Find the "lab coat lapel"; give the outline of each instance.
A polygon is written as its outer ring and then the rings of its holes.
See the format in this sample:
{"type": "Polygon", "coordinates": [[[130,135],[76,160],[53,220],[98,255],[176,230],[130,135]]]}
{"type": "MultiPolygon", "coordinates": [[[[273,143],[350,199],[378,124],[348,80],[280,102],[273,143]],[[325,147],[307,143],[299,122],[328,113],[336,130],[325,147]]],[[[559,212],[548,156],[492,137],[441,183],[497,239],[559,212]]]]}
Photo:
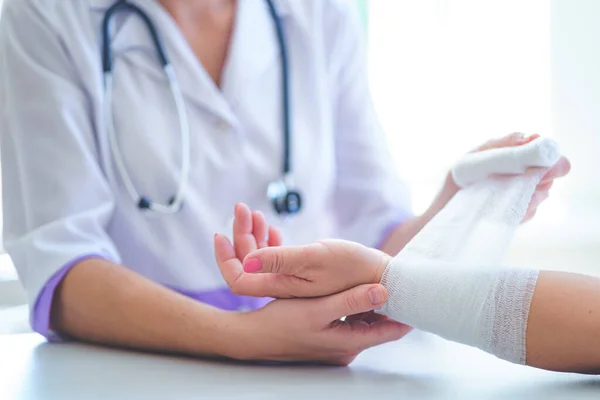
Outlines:
{"type": "MultiPolygon", "coordinates": [[[[109,32],[111,53],[113,58],[114,70],[115,75],[119,73],[119,59],[125,57],[139,70],[160,81],[166,81],[158,60],[157,51],[148,29],[140,17],[131,12],[119,12],[111,19],[109,32]],[[136,53],[143,53],[145,57],[130,57],[136,53]]],[[[164,47],[166,40],[164,31],[148,6],[153,3],[146,1],[127,0],[132,4],[136,5],[144,11],[155,25],[164,47]]],[[[103,19],[108,8],[115,3],[115,0],[90,0],[91,8],[96,14],[99,20],[103,19]]],[[[99,27],[99,44],[101,47],[101,32],[99,27]]]]}
{"type": "MultiPolygon", "coordinates": [[[[171,17],[157,2],[153,2],[152,7],[156,20],[160,25],[166,43],[165,46],[170,57],[183,94],[189,102],[213,114],[221,121],[226,121],[230,124],[235,125],[237,121],[226,100],[185,39],[177,24],[171,17]]],[[[242,3],[249,0],[243,0],[242,3]]]]}
{"type": "MultiPolygon", "coordinates": [[[[240,99],[240,94],[244,92],[254,80],[263,78],[263,73],[274,63],[280,61],[280,50],[277,39],[277,35],[274,22],[269,12],[268,6],[265,0],[244,0],[238,2],[238,12],[227,61],[223,72],[222,91],[231,104],[235,105],[240,99]]],[[[285,18],[288,13],[287,5],[279,1],[275,3],[279,11],[280,18],[285,28],[285,18]]]]}
{"type": "MultiPolygon", "coordinates": [[[[130,12],[120,12],[115,14],[110,23],[109,32],[111,52],[114,59],[125,53],[131,51],[143,51],[153,55],[156,53],[150,34],[142,20],[130,12]]],[[[92,11],[96,13],[99,20],[103,19],[107,11],[115,2],[115,0],[89,0],[92,11]]],[[[99,40],[101,32],[99,27],[99,40]]],[[[142,10],[146,11],[142,4],[142,10]]],[[[133,3],[137,5],[134,1],[129,1],[133,3]]]]}
{"type": "MultiPolygon", "coordinates": [[[[172,64],[182,93],[188,102],[207,110],[218,118],[234,124],[235,118],[228,104],[220,93],[183,37],[177,25],[156,1],[140,0],[128,0],[146,12],[155,25],[168,57],[172,64]]],[[[147,57],[135,57],[131,59],[135,66],[166,85],[166,81],[157,58],[157,53],[149,31],[141,19],[131,13],[120,13],[111,25],[111,47],[115,58],[127,53],[139,51],[147,54],[147,57]]],[[[115,0],[90,0],[93,8],[103,13],[115,0]]],[[[251,2],[257,0],[244,0],[239,3],[251,2]]],[[[117,67],[115,73],[119,73],[117,67]]]]}

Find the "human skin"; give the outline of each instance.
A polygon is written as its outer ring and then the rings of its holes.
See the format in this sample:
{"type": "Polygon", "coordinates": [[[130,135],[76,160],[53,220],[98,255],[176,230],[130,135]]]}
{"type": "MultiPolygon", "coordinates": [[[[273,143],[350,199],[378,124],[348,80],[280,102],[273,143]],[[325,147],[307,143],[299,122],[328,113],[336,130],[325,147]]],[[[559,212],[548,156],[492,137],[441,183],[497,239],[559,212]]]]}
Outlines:
{"type": "MultiPolygon", "coordinates": [[[[600,374],[600,278],[575,273],[541,270],[539,274],[529,311],[526,333],[526,355],[527,365],[554,371],[600,374]]],[[[294,297],[314,297],[342,291],[357,285],[380,282],[383,272],[392,257],[382,252],[351,242],[332,240],[327,240],[304,246],[286,246],[262,249],[249,254],[244,267],[247,272],[243,272],[231,285],[239,293],[283,298],[294,297]]],[[[230,276],[232,267],[221,260],[220,264],[224,276],[230,276]]]]}

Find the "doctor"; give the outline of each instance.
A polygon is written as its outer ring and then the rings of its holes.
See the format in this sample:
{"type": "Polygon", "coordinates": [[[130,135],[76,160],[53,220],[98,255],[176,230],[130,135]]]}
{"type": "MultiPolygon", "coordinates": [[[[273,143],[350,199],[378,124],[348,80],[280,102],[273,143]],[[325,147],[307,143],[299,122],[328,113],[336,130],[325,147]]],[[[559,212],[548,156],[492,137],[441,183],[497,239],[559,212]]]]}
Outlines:
{"type": "MultiPolygon", "coordinates": [[[[346,364],[366,348],[402,337],[409,328],[387,320],[368,326],[333,322],[343,316],[370,311],[387,299],[382,285],[363,285],[319,299],[276,300],[262,308],[270,299],[239,296],[231,292],[220,274],[213,253],[213,234],[227,228],[235,204],[242,201],[258,211],[252,214],[253,231],[236,233],[257,239],[256,248],[268,245],[308,243],[323,237],[339,237],[395,253],[459,190],[450,178],[427,213],[415,218],[411,213],[407,190],[395,175],[368,93],[360,28],[348,2],[340,0],[125,0],[6,0],[0,24],[0,129],[4,194],[5,244],[28,294],[33,329],[51,340],[75,339],[139,349],[241,359],[304,360],[346,364]]],[[[545,178],[532,202],[528,219],[546,196],[553,179],[569,171],[566,159],[545,178]]],[[[512,134],[487,146],[517,145],[528,140],[512,134]]],[[[238,248],[239,258],[252,248],[238,248]]]]}

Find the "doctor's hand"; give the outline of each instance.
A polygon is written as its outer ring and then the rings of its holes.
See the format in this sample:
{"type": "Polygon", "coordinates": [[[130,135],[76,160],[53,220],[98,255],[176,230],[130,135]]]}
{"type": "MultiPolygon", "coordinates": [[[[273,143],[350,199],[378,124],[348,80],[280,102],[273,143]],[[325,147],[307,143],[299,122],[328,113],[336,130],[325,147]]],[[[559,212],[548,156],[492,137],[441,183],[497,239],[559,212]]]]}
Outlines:
{"type": "Polygon", "coordinates": [[[275,300],[258,310],[244,313],[235,314],[235,321],[231,327],[235,331],[240,333],[241,340],[237,341],[234,358],[251,361],[283,361],[320,363],[338,365],[349,365],[359,353],[371,347],[400,339],[412,329],[405,325],[376,314],[371,311],[384,303],[387,299],[387,290],[380,284],[373,285],[361,285],[340,293],[325,297],[308,299],[283,299],[275,300]],[[348,317],[344,320],[340,318],[344,316],[348,317]]]}
{"type": "MultiPolygon", "coordinates": [[[[552,186],[555,179],[563,177],[569,173],[571,166],[568,158],[562,157],[545,175],[539,183],[533,196],[530,202],[529,207],[524,217],[523,222],[530,220],[535,216],[537,209],[549,196],[549,191],[552,186]]],[[[513,133],[513,134],[497,139],[490,140],[472,151],[477,152],[498,148],[521,146],[539,138],[540,136],[536,134],[527,137],[521,133],[513,133]]],[[[449,172],[442,190],[426,214],[430,219],[445,206],[448,202],[460,189],[449,172]]]]}

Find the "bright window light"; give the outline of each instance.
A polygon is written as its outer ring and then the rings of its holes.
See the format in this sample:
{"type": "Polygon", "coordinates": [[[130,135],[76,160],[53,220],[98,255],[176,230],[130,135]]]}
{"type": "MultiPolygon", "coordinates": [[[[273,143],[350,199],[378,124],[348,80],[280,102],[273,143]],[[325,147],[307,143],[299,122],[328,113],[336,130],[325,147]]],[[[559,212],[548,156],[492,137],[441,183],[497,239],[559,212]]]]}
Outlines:
{"type": "Polygon", "coordinates": [[[415,211],[419,212],[428,206],[453,162],[462,154],[491,138],[517,131],[552,136],[550,112],[550,2],[543,0],[514,0],[494,1],[468,0],[397,0],[393,1],[370,1],[368,26],[370,78],[375,103],[395,156],[397,168],[412,188],[415,211]]]}

